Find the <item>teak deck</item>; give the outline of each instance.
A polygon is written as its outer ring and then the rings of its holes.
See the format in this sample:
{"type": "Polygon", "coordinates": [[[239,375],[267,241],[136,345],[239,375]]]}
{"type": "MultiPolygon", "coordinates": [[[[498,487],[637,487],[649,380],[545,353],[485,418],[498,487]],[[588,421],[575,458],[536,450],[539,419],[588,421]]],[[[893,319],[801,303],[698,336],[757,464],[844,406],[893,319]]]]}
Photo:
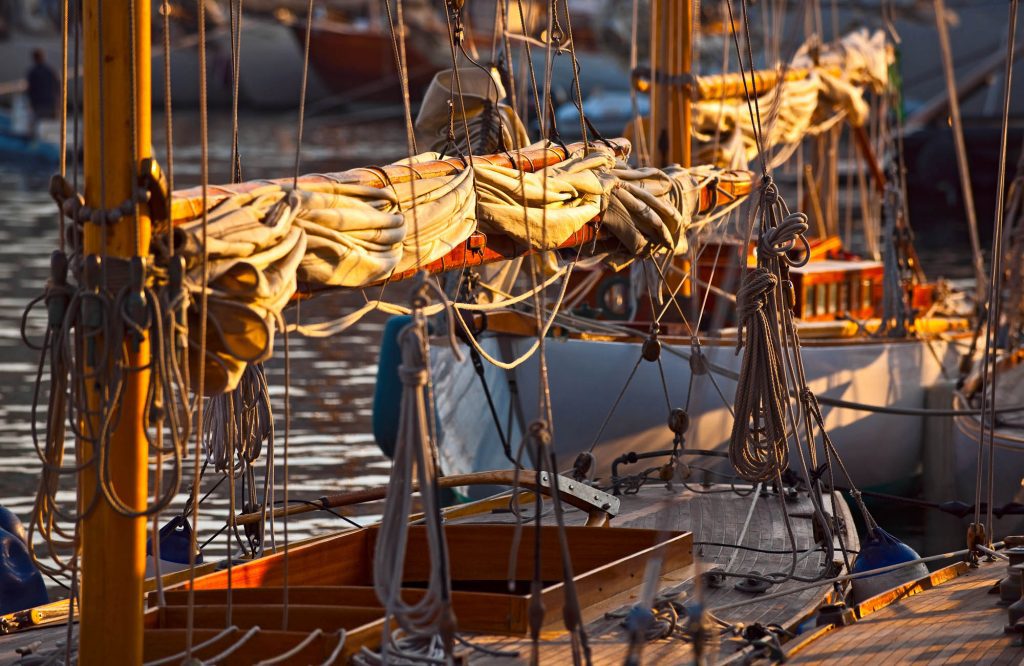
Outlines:
{"type": "Polygon", "coordinates": [[[951,565],[899,590],[868,600],[858,609],[862,619],[846,627],[823,629],[789,645],[789,664],[1019,664],[1024,662],[1024,647],[1019,646],[1015,638],[1002,630],[1007,623],[1006,606],[997,605],[1000,596],[988,593],[1006,574],[1006,562],[998,561],[972,569],[961,563],[951,565]]]}
{"type": "MultiPolygon", "coordinates": [[[[687,530],[693,532],[695,566],[662,576],[660,590],[680,590],[682,599],[696,597],[695,578],[699,572],[715,567],[726,567],[736,552],[730,571],[764,573],[788,570],[792,558],[786,554],[769,554],[705,544],[713,543],[745,545],[767,550],[788,550],[790,546],[786,533],[780,498],[774,495],[758,497],[744,540],[738,541],[754,496],[742,497],[719,485],[709,490],[694,486],[695,491],[669,492],[663,486],[649,484],[637,495],[623,495],[621,509],[612,526],[687,530]]],[[[735,590],[733,578],[722,588],[702,590],[705,607],[710,608],[743,601],[744,606],[715,615],[732,623],[777,623],[792,630],[828,598],[829,588],[825,586],[761,603],[757,596],[735,590]]],[[[619,617],[605,617],[610,611],[620,611],[636,602],[641,591],[638,586],[583,611],[594,664],[622,664],[626,655],[628,637],[619,617]]],[[[499,665],[529,663],[532,642],[526,636],[470,635],[473,642],[498,650],[516,652],[517,657],[497,657],[474,651],[465,653],[470,663],[499,665]]],[[[643,649],[643,664],[688,664],[693,658],[691,646],[677,638],[648,642],[643,649]]],[[[811,504],[804,495],[786,503],[798,549],[805,551],[815,543],[810,517],[811,504]]],[[[540,649],[541,663],[571,663],[571,646],[566,633],[557,627],[543,634],[540,649]]],[[[845,539],[851,550],[860,547],[846,503],[840,500],[835,505],[846,528],[845,539]]],[[[818,575],[823,565],[821,552],[801,560],[795,572],[803,577],[818,575]]],[[[741,646],[723,637],[712,663],[729,660],[741,646]]],[[[465,519],[471,521],[514,520],[510,516],[501,514],[465,519]]],[[[585,515],[574,510],[566,513],[568,523],[584,521],[585,515]]],[[[768,590],[775,593],[801,584],[786,582],[768,590]]]]}
{"type": "MultiPolygon", "coordinates": [[[[565,514],[574,544],[574,566],[595,664],[621,664],[628,639],[619,619],[605,614],[632,605],[639,596],[647,559],[655,543],[666,543],[659,587],[695,597],[694,578],[702,570],[721,565],[737,572],[787,571],[792,557],[707,544],[741,544],[767,550],[788,550],[790,546],[783,520],[783,505],[791,521],[798,549],[807,550],[815,543],[807,497],[784,502],[777,495],[740,496],[725,486],[672,490],[650,483],[637,495],[623,495],[621,511],[611,525],[630,531],[582,526],[587,514],[571,508],[565,514]],[[740,536],[753,502],[749,526],[741,542],[740,536]]],[[[338,647],[338,629],[344,627],[349,633],[335,663],[341,664],[363,645],[375,646],[384,628],[379,605],[372,590],[369,565],[374,531],[362,529],[293,548],[289,557],[289,631],[282,631],[280,555],[233,568],[232,624],[239,627],[196,653],[208,660],[234,646],[254,626],[262,627],[219,664],[250,664],[304,645],[287,663],[305,664],[326,662],[338,647]],[[323,547],[333,539],[336,548],[323,547]]],[[[483,591],[455,588],[454,605],[462,634],[474,642],[519,652],[516,658],[497,658],[460,647],[461,654],[471,663],[519,664],[529,659],[531,645],[526,633],[525,594],[510,595],[485,582],[505,581],[509,549],[506,537],[514,518],[504,511],[451,521],[448,533],[454,577],[484,582],[483,591]],[[459,542],[475,544],[471,557],[461,556],[459,542]],[[469,566],[461,575],[454,569],[469,566]]],[[[778,623],[792,629],[829,596],[827,586],[760,603],[757,596],[735,590],[731,579],[723,588],[703,590],[706,608],[742,601],[743,607],[717,615],[728,622],[778,623]]],[[[147,613],[146,661],[172,655],[184,648],[188,592],[179,587],[167,592],[166,606],[147,613]]],[[[226,571],[196,579],[196,644],[223,633],[227,622],[226,571]]],[[[540,652],[543,664],[569,658],[570,648],[561,625],[560,571],[545,571],[545,628],[540,652]]],[[[683,663],[692,658],[690,646],[677,638],[649,642],[642,653],[645,663],[683,663]]],[[[819,551],[803,559],[796,568],[799,576],[817,575],[827,563],[819,551]]],[[[846,504],[835,502],[851,549],[858,546],[846,504]]],[[[50,644],[63,636],[64,627],[55,627],[8,638],[33,636],[50,644]]],[[[10,640],[0,638],[0,663],[17,663],[10,640]]],[[[717,660],[722,661],[739,648],[723,638],[717,660]]],[[[423,563],[410,561],[406,579],[423,577],[423,563]]],[[[521,563],[519,579],[528,579],[533,574],[529,556],[521,563]]],[[[522,553],[529,554],[532,526],[525,527],[522,553]]],[[[415,527],[410,538],[409,554],[420,554],[415,527]]],[[[799,584],[787,583],[771,588],[773,593],[799,584]]]]}

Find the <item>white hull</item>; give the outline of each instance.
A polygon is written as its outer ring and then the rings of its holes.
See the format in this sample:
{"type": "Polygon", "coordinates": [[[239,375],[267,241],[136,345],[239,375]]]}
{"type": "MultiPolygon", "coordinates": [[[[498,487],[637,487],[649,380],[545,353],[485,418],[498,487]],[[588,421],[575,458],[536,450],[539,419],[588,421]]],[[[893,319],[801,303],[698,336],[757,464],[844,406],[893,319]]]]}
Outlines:
{"type": "MultiPolygon", "coordinates": [[[[924,408],[926,389],[941,377],[941,367],[925,343],[914,340],[856,343],[845,340],[830,344],[819,342],[804,344],[803,356],[810,388],[819,395],[874,405],[924,408]]],[[[639,343],[549,339],[546,343],[555,448],[561,467],[569,466],[578,452],[589,449],[639,356],[639,343]]],[[[827,427],[856,483],[863,488],[896,488],[907,485],[920,469],[923,417],[884,414],[823,407],[827,427]]],[[[439,422],[444,424],[440,440],[440,454],[445,472],[450,474],[509,467],[479,381],[469,360],[457,364],[450,351],[437,347],[432,358],[439,422]]],[[[623,453],[671,448],[672,436],[666,425],[668,408],[657,364],[643,361],[595,447],[600,475],[607,477],[611,461],[623,453]]],[[[685,447],[725,451],[732,426],[732,416],[708,375],[695,377],[688,410],[691,420],[685,447]]],[[[527,425],[538,415],[538,360],[535,356],[510,373],[485,362],[485,376],[504,427],[510,415],[509,377],[515,377],[527,425]]],[[[665,350],[661,354],[671,407],[685,407],[692,372],[688,361],[665,350]]],[[[489,336],[481,341],[490,355],[506,361],[526,351],[532,340],[505,336],[489,336]]],[[[731,345],[707,346],[703,350],[711,364],[737,372],[742,361],[731,345]]],[[[955,350],[948,342],[932,341],[933,351],[950,368],[955,367],[955,350]]],[[[713,377],[729,405],[733,402],[737,383],[720,375],[713,377]]],[[[687,460],[725,472],[728,466],[723,459],[687,460]]],[[[511,442],[514,450],[522,440],[522,427],[513,416],[511,442]]],[[[791,466],[800,466],[794,449],[791,466]]]]}
{"type": "MultiPolygon", "coordinates": [[[[1024,430],[997,428],[994,440],[993,481],[994,507],[998,508],[1011,502],[1024,503],[1024,440],[1024,430]]],[[[977,460],[980,437],[980,423],[976,417],[956,417],[953,436],[957,499],[972,505],[975,501],[977,484],[977,460]]],[[[995,519],[995,536],[1000,537],[1009,534],[1018,534],[1024,526],[1024,514],[995,519]]],[[[987,479],[983,479],[981,502],[987,502],[987,479]]],[[[987,445],[983,453],[983,469],[987,469],[989,451],[987,445]]]]}

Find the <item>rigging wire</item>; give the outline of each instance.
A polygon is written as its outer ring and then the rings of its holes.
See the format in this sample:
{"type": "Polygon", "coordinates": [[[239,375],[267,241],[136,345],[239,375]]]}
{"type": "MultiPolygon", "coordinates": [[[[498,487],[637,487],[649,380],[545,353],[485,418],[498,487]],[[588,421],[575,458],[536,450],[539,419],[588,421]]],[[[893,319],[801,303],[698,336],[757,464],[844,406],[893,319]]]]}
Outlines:
{"type": "Polygon", "coordinates": [[[195,600],[194,596],[196,569],[200,482],[200,453],[203,441],[204,421],[204,392],[207,355],[208,291],[209,274],[208,225],[208,192],[209,188],[207,76],[206,57],[206,0],[197,0],[198,48],[200,133],[201,225],[199,322],[199,349],[196,397],[196,425],[192,490],[192,525],[189,554],[189,587],[186,616],[186,660],[192,660],[195,624],[195,600]]]}
{"type": "Polygon", "coordinates": [[[975,524],[980,523],[980,512],[983,471],[984,467],[983,454],[986,447],[986,431],[988,435],[987,486],[987,508],[985,522],[988,545],[992,544],[994,481],[995,475],[995,401],[998,372],[997,355],[996,350],[999,319],[1002,307],[1002,261],[1004,254],[1004,203],[1011,86],[1014,60],[1013,53],[1015,41],[1018,6],[1018,0],[1011,0],[1009,8],[1007,52],[1004,69],[1002,123],[1001,127],[991,270],[988,283],[987,314],[981,372],[981,436],[979,442],[976,473],[975,524]]]}

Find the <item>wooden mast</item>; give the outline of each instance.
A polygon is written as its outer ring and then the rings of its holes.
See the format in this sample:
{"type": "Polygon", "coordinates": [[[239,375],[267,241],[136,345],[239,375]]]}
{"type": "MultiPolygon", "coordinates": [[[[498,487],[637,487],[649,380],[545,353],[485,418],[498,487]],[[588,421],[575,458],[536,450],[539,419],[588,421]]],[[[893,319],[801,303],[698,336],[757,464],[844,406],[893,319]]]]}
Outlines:
{"type": "Polygon", "coordinates": [[[691,166],[692,28],[692,3],[688,0],[651,0],[650,57],[651,65],[650,116],[648,144],[658,166],[662,167],[674,163],[687,167],[691,166]]]}
{"type": "MultiPolygon", "coordinates": [[[[125,4],[86,0],[83,4],[84,53],[84,164],[86,205],[95,210],[110,210],[135,197],[141,160],[152,155],[150,115],[151,95],[150,22],[151,2],[143,0],[125,4]]],[[[79,483],[83,508],[98,500],[80,526],[81,562],[79,663],[85,665],[141,664],[143,643],[143,587],[146,551],[144,518],[129,518],[116,511],[100,492],[94,463],[81,473],[79,483]]],[[[147,500],[147,442],[143,428],[148,369],[150,352],[148,336],[125,344],[124,391],[119,402],[119,416],[109,439],[109,464],[111,484],[120,500],[136,511],[144,510],[147,500]]],[[[146,208],[139,205],[138,216],[128,215],[109,225],[85,223],[83,247],[85,257],[107,255],[108,291],[116,293],[120,287],[113,276],[125,273],[109,269],[114,261],[147,254],[150,241],[150,222],[146,208]]],[[[98,410],[104,388],[102,382],[86,381],[91,423],[83,424],[88,432],[99,432],[98,410]]],[[[90,368],[88,355],[81,356],[77,371],[105,376],[109,368],[90,368]]],[[[88,461],[96,452],[89,442],[81,442],[81,457],[88,461]]]]}

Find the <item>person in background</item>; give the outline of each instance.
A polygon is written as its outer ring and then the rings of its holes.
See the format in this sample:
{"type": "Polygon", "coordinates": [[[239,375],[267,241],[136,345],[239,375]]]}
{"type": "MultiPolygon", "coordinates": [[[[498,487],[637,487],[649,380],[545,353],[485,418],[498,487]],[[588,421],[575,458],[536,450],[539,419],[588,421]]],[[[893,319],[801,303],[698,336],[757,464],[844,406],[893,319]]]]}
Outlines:
{"type": "Polygon", "coordinates": [[[27,94],[33,115],[34,125],[43,119],[51,119],[56,117],[59,80],[55,72],[46,61],[45,54],[42,49],[37,48],[32,51],[33,65],[26,75],[27,85],[27,94]]]}

